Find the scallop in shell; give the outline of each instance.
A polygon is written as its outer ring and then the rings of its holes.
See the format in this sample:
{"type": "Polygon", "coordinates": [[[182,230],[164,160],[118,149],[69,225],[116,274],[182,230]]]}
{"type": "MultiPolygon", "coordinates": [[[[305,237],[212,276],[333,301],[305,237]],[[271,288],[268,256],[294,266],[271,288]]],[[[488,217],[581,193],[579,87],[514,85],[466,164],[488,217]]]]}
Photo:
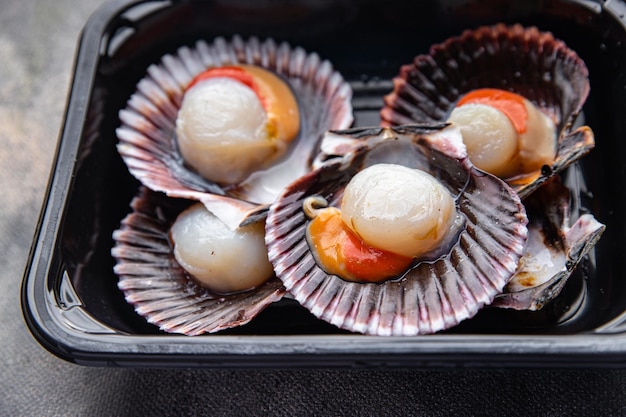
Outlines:
{"type": "Polygon", "coordinates": [[[394,90],[384,98],[385,104],[381,111],[382,125],[389,126],[427,122],[446,121],[462,96],[474,90],[488,88],[504,90],[518,94],[533,104],[554,123],[556,132],[556,153],[553,162],[544,164],[540,169],[519,178],[505,179],[524,198],[547,180],[589,152],[594,147],[594,135],[589,127],[583,126],[573,129],[573,125],[589,93],[588,69],[582,59],[561,41],[554,38],[552,34],[533,27],[527,28],[517,25],[508,26],[500,24],[467,31],[440,44],[432,46],[428,54],[416,56],[411,63],[401,67],[399,75],[394,78],[394,90]]]}
{"type": "Polygon", "coordinates": [[[346,128],[352,123],[351,88],[333,68],[329,61],[323,60],[315,53],[306,53],[302,48],[290,46],[286,43],[277,43],[270,39],[262,42],[255,37],[245,41],[236,35],[230,42],[220,37],[209,43],[201,40],[192,47],[182,47],[173,55],[165,55],[159,64],[151,65],[124,109],[120,111],[121,126],[117,130],[118,150],[131,172],[142,184],[155,191],[161,191],[172,197],[200,200],[215,214],[234,228],[244,219],[234,218],[228,204],[234,204],[252,210],[259,204],[269,204],[286,184],[310,170],[310,164],[325,130],[346,128]],[[208,69],[249,64],[268,71],[284,81],[295,97],[300,115],[299,133],[289,146],[286,156],[271,166],[258,172],[235,184],[226,185],[208,181],[188,166],[182,157],[176,139],[176,121],[187,86],[200,74],[208,69]],[[232,198],[249,203],[233,202],[232,198]]]}
{"type": "Polygon", "coordinates": [[[514,274],[523,251],[527,237],[526,214],[518,195],[499,178],[475,169],[467,158],[458,128],[442,124],[389,128],[364,128],[335,133],[342,149],[351,148],[345,155],[327,160],[315,170],[289,185],[269,210],[266,225],[266,244],[276,273],[293,297],[316,316],[344,329],[374,335],[413,335],[431,333],[447,329],[476,314],[483,306],[491,303],[514,274]],[[456,208],[463,218],[462,228],[448,250],[437,259],[416,263],[398,277],[379,283],[351,282],[327,273],[318,265],[306,239],[307,219],[302,204],[309,196],[321,196],[332,206],[338,206],[345,188],[353,176],[367,167],[380,163],[395,164],[425,171],[438,180],[454,197],[456,208]]]}
{"type": "Polygon", "coordinates": [[[541,188],[524,200],[529,220],[528,228],[529,234],[525,252],[515,275],[493,302],[491,306],[521,310],[538,310],[559,295],[573,271],[599,240],[606,228],[589,213],[583,214],[570,225],[570,191],[559,182],[555,180],[541,188]]]}
{"type": "Polygon", "coordinates": [[[186,273],[176,260],[170,243],[169,232],[176,218],[192,201],[180,199],[172,199],[141,186],[139,194],[131,203],[132,211],[113,234],[115,245],[111,251],[116,261],[114,271],[119,277],[118,286],[129,303],[134,306],[137,313],[166,332],[194,335],[214,332],[246,324],[267,306],[283,297],[285,291],[281,281],[274,277],[252,290],[226,294],[216,294],[200,285],[186,273]]]}

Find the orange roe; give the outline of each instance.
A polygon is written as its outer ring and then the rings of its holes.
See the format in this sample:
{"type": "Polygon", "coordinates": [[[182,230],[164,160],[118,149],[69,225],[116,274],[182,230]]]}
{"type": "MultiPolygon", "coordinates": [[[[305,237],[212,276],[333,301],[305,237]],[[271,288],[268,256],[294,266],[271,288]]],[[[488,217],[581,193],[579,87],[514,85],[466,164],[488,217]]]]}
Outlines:
{"type": "Polygon", "coordinates": [[[472,103],[488,105],[497,109],[504,113],[511,121],[518,134],[524,133],[527,129],[528,115],[524,97],[514,93],[499,89],[486,88],[474,90],[470,92],[461,98],[456,107],[466,104],[472,103]]]}
{"type": "Polygon", "coordinates": [[[253,75],[242,67],[234,66],[224,66],[220,67],[210,68],[199,74],[188,84],[187,89],[191,88],[196,84],[207,79],[219,77],[225,77],[233,79],[242,83],[254,91],[264,108],[267,110],[267,104],[263,96],[260,92],[260,89],[253,75]]]}
{"type": "Polygon", "coordinates": [[[320,212],[310,223],[308,227],[309,241],[319,262],[326,271],[349,281],[364,282],[380,282],[398,276],[408,269],[412,262],[412,258],[368,246],[360,238],[344,225],[339,209],[329,208],[320,212]]]}

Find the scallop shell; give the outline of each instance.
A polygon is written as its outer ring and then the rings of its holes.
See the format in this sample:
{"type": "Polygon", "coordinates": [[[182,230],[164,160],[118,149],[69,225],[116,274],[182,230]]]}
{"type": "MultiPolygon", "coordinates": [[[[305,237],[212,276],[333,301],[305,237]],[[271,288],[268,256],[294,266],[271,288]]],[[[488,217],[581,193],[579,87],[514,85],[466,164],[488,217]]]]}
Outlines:
{"type": "Polygon", "coordinates": [[[200,200],[213,212],[229,224],[236,226],[241,219],[228,219],[228,205],[233,198],[252,203],[246,206],[251,210],[258,204],[270,204],[286,184],[310,170],[310,164],[316,152],[319,141],[326,130],[348,128],[353,120],[351,101],[352,91],[349,85],[327,60],[322,60],[316,53],[307,53],[300,47],[292,47],[285,43],[277,43],[271,39],[262,42],[253,37],[246,41],[236,35],[231,41],[218,37],[210,44],[202,40],[197,42],[194,47],[182,47],[173,55],[165,55],[159,64],[151,65],[124,109],[120,111],[121,126],[116,131],[119,141],[118,150],[133,176],[150,189],[164,192],[172,197],[200,200]],[[284,78],[295,94],[302,118],[301,129],[286,160],[253,175],[242,183],[227,189],[204,179],[186,166],[177,148],[175,137],[175,122],[186,86],[194,77],[208,68],[236,64],[253,64],[269,69],[284,78]]]}
{"type": "Polygon", "coordinates": [[[573,271],[599,240],[606,227],[596,220],[593,215],[587,213],[580,216],[574,223],[570,225],[570,191],[558,181],[552,181],[524,200],[524,204],[527,210],[529,221],[528,227],[529,235],[525,253],[520,263],[519,269],[504,289],[503,293],[497,296],[491,306],[521,310],[539,310],[559,295],[573,271]]]}
{"type": "Polygon", "coordinates": [[[550,166],[546,166],[531,179],[509,184],[524,198],[550,178],[589,152],[594,146],[594,135],[589,127],[583,126],[572,130],[573,124],[581,110],[590,90],[587,67],[578,55],[550,33],[539,31],[536,27],[525,28],[519,25],[508,26],[499,24],[467,31],[440,44],[432,46],[428,54],[416,56],[412,63],[402,66],[399,75],[393,79],[394,90],[384,98],[385,104],[381,111],[382,125],[391,126],[421,122],[445,121],[460,97],[469,91],[480,88],[497,88],[512,91],[525,97],[555,121],[558,134],[556,159],[550,166]]]}
{"type": "Polygon", "coordinates": [[[116,261],[114,271],[119,277],[118,286],[129,303],[134,306],[137,313],[166,332],[194,335],[214,332],[246,324],[270,304],[281,299],[285,292],[280,280],[274,277],[256,289],[227,295],[215,295],[188,277],[180,265],[176,262],[170,246],[168,232],[177,216],[191,201],[168,198],[141,186],[138,196],[131,203],[132,211],[113,234],[115,245],[111,251],[116,261]]]}
{"type": "Polygon", "coordinates": [[[317,169],[291,184],[270,208],[266,223],[266,244],[277,275],[294,298],[316,316],[343,329],[374,335],[412,335],[432,333],[449,328],[474,315],[485,305],[491,303],[515,272],[527,238],[526,215],[518,195],[500,179],[475,169],[467,159],[458,128],[437,125],[355,129],[335,133],[353,144],[352,151],[344,156],[328,160],[317,169]],[[395,163],[425,170],[440,180],[456,198],[459,210],[465,218],[465,224],[450,253],[433,262],[422,262],[397,279],[378,284],[349,282],[324,272],[317,264],[309,249],[305,235],[307,221],[302,208],[303,201],[307,196],[320,195],[332,205],[339,205],[343,190],[349,181],[359,170],[376,163],[395,163]]]}

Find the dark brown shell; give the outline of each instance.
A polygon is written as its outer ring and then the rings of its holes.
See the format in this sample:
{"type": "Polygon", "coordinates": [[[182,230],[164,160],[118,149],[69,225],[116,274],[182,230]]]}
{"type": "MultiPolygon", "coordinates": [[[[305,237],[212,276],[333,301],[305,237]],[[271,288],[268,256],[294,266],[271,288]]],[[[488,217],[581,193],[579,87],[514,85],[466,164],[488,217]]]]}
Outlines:
{"type": "Polygon", "coordinates": [[[166,332],[194,335],[213,332],[246,324],[271,303],[280,300],[285,293],[281,281],[274,277],[256,289],[228,295],[213,294],[190,278],[176,261],[171,249],[168,235],[170,228],[176,217],[190,202],[179,199],[171,199],[142,187],[139,194],[131,203],[132,211],[113,234],[115,245],[111,251],[116,261],[114,271],[119,277],[118,286],[129,303],[134,306],[137,313],[166,332]]]}
{"type": "Polygon", "coordinates": [[[466,158],[458,128],[436,126],[407,126],[392,128],[353,129],[335,134],[345,136],[346,143],[351,141],[352,151],[323,163],[321,167],[291,184],[270,208],[266,224],[266,242],[270,259],[277,275],[294,298],[318,317],[344,329],[375,335],[413,335],[431,333],[449,328],[474,315],[500,293],[515,271],[525,245],[527,235],[525,211],[517,195],[500,179],[475,169],[466,158]],[[435,261],[419,263],[401,277],[378,284],[350,282],[326,273],[316,262],[305,239],[307,220],[302,207],[305,197],[322,196],[333,206],[339,205],[344,187],[359,170],[377,163],[394,163],[427,171],[444,184],[456,199],[459,211],[464,217],[464,224],[458,239],[448,253],[435,261]]]}
{"type": "Polygon", "coordinates": [[[589,213],[583,214],[570,224],[570,191],[558,181],[552,181],[524,200],[529,219],[528,229],[529,235],[524,255],[514,276],[504,289],[495,299],[491,306],[521,310],[539,310],[559,295],[573,271],[599,240],[605,229],[605,225],[601,224],[589,213]]]}
{"type": "Polygon", "coordinates": [[[497,88],[511,91],[524,96],[555,122],[558,134],[557,157],[552,165],[544,167],[531,182],[510,184],[524,198],[547,180],[590,151],[594,146],[594,138],[592,130],[585,126],[573,130],[573,125],[590,91],[587,66],[578,55],[550,33],[540,31],[534,27],[526,28],[519,25],[508,26],[499,24],[467,31],[440,44],[432,46],[428,54],[416,56],[411,63],[402,66],[398,76],[394,78],[394,90],[385,97],[385,104],[381,112],[382,123],[385,127],[413,123],[445,121],[460,97],[469,91],[480,88],[497,88]]]}

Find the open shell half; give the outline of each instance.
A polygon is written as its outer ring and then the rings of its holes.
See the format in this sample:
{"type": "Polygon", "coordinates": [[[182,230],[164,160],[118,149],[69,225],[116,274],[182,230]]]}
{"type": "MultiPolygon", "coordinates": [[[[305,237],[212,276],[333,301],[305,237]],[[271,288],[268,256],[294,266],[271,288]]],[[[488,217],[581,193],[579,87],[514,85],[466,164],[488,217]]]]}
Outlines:
{"type": "Polygon", "coordinates": [[[190,278],[175,260],[169,240],[169,231],[177,216],[191,201],[168,198],[161,193],[156,193],[142,186],[139,193],[131,203],[132,211],[113,234],[115,245],[111,251],[116,261],[114,271],[119,277],[118,286],[125,296],[126,301],[133,305],[137,313],[166,332],[194,335],[214,332],[246,324],[268,305],[281,299],[285,292],[281,281],[274,277],[255,289],[226,295],[212,293],[190,278]]]}
{"type": "Polygon", "coordinates": [[[353,120],[351,101],[352,93],[350,86],[332,66],[330,62],[322,59],[315,53],[306,53],[303,49],[269,39],[262,42],[253,37],[246,41],[236,35],[230,42],[220,37],[209,43],[201,40],[192,47],[182,47],[173,55],[165,55],[160,63],[149,66],[146,77],[138,83],[136,92],[130,98],[125,109],[120,111],[121,126],[116,130],[119,141],[117,148],[130,171],[142,184],[155,191],[161,191],[172,197],[201,200],[213,213],[235,228],[242,219],[231,219],[228,204],[242,205],[253,211],[257,204],[269,204],[286,184],[310,170],[310,165],[324,132],[329,129],[341,129],[349,127],[353,120]],[[239,64],[252,64],[270,70],[286,81],[296,98],[300,114],[300,132],[283,159],[265,170],[255,173],[241,183],[226,187],[208,181],[186,166],[177,147],[175,124],[186,87],[199,74],[209,68],[239,64]],[[232,199],[243,201],[233,203],[232,199]]]}
{"type": "Polygon", "coordinates": [[[526,214],[518,195],[500,179],[475,169],[467,159],[458,128],[440,125],[390,128],[366,128],[334,133],[352,144],[352,150],[345,155],[327,160],[317,169],[291,184],[270,208],[266,223],[266,242],[275,271],[293,297],[316,316],[343,329],[374,335],[412,335],[432,333],[452,327],[475,314],[499,294],[515,272],[527,239],[526,214]],[[381,283],[348,282],[336,276],[327,274],[316,262],[306,240],[307,219],[303,211],[303,201],[310,196],[322,196],[333,206],[339,206],[344,187],[355,174],[364,168],[377,163],[394,163],[426,171],[440,181],[455,198],[457,209],[465,219],[462,230],[449,252],[435,261],[418,263],[401,276],[381,283]]]}
{"type": "Polygon", "coordinates": [[[529,194],[550,178],[589,152],[594,146],[594,135],[589,127],[583,126],[573,129],[573,125],[589,93],[588,71],[586,65],[578,55],[550,33],[515,25],[509,26],[499,24],[465,31],[459,36],[453,37],[440,44],[433,45],[428,54],[417,55],[411,63],[402,66],[398,75],[394,79],[394,90],[385,97],[385,105],[381,111],[382,125],[387,126],[446,121],[457,102],[466,92],[482,88],[495,88],[511,91],[526,98],[552,119],[556,126],[557,134],[557,152],[554,162],[524,180],[510,181],[510,185],[523,197],[529,194]]]}

